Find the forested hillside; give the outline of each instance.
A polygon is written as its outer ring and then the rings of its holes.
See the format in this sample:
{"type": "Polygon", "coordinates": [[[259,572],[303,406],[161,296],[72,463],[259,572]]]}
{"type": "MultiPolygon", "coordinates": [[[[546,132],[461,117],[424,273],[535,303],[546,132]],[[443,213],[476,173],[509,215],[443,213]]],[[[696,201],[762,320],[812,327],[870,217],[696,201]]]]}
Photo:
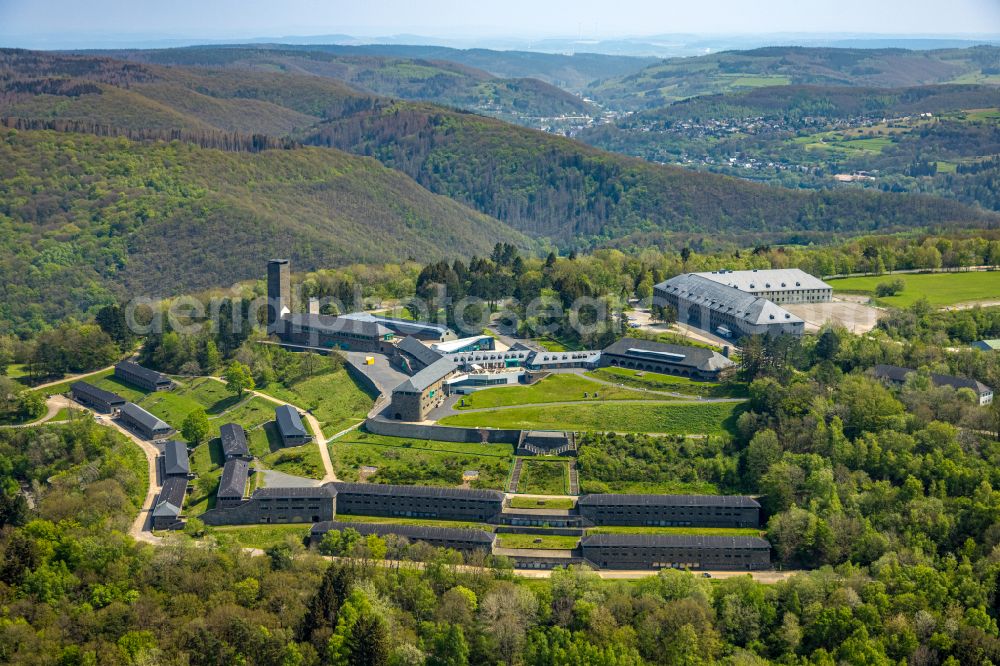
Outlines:
{"type": "Polygon", "coordinates": [[[549,237],[566,246],[594,244],[638,232],[665,231],[693,234],[727,233],[733,238],[787,240],[822,239],[841,233],[917,228],[932,225],[995,225],[1000,217],[943,200],[857,191],[829,192],[795,192],[650,163],[590,148],[572,140],[513,127],[491,119],[410,103],[397,103],[370,113],[360,113],[324,124],[305,141],[373,156],[406,173],[432,191],[455,198],[530,235],[549,237]]]}
{"type": "Polygon", "coordinates": [[[98,56],[76,56],[0,48],[0,115],[38,119],[80,121],[94,124],[137,129],[219,130],[280,135],[308,127],[321,118],[334,118],[372,106],[378,98],[353,89],[341,82],[314,76],[201,68],[184,69],[126,62],[98,56]]]}
{"type": "Polygon", "coordinates": [[[528,241],[502,224],[446,198],[433,195],[402,174],[375,162],[328,149],[308,148],[241,153],[201,148],[185,142],[148,143],[80,134],[0,129],[0,275],[0,325],[22,332],[42,329],[63,317],[91,311],[117,297],[175,294],[261,276],[265,259],[277,253],[290,257],[299,269],[489,252],[498,239],[526,246],[528,241]]]}
{"type": "Polygon", "coordinates": [[[264,72],[281,72],[312,75],[338,80],[362,91],[404,99],[421,100],[467,109],[517,122],[526,122],[531,118],[569,114],[593,114],[597,110],[578,97],[548,83],[530,77],[500,78],[476,68],[443,60],[380,55],[339,55],[323,50],[308,50],[289,47],[189,47],[191,48],[110,52],[114,56],[145,63],[203,67],[221,67],[264,72]]]}
{"type": "Polygon", "coordinates": [[[902,49],[847,49],[792,47],[770,47],[744,51],[729,51],[700,57],[665,59],[638,72],[592,84],[586,92],[603,103],[622,109],[641,109],[657,107],[671,101],[702,95],[737,91],[760,87],[795,84],[882,87],[899,87],[946,83],[981,83],[1000,84],[1000,47],[984,46],[965,49],[945,49],[929,51],[913,51],[902,49]]]}

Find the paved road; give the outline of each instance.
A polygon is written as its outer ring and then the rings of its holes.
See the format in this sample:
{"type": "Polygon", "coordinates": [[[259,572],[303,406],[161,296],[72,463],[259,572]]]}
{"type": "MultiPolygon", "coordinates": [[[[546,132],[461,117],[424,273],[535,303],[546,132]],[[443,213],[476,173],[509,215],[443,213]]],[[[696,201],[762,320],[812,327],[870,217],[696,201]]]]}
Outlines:
{"type": "Polygon", "coordinates": [[[46,400],[46,404],[47,410],[45,415],[38,419],[29,423],[5,425],[0,426],[0,428],[6,428],[15,429],[32,427],[44,424],[52,420],[55,416],[63,407],[67,407],[74,403],[61,395],[56,396],[52,396],[46,400]]]}

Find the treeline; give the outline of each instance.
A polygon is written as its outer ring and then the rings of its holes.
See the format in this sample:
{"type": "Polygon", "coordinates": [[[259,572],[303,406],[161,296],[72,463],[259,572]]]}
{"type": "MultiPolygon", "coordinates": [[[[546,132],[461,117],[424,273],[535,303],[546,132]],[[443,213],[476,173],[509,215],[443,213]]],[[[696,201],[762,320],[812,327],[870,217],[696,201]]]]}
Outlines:
{"type": "Polygon", "coordinates": [[[136,129],[101,125],[79,121],[58,119],[54,120],[31,119],[5,116],[0,118],[0,127],[18,130],[46,130],[90,134],[102,137],[124,137],[133,141],[181,141],[194,144],[202,148],[221,150],[231,152],[245,152],[254,153],[266,150],[289,150],[301,147],[299,143],[287,137],[274,137],[258,134],[229,133],[220,131],[206,130],[201,131],[177,129],[166,130],[158,129],[136,129]]]}
{"type": "Polygon", "coordinates": [[[993,215],[940,199],[903,197],[856,190],[799,192],[778,188],[769,188],[671,167],[659,166],[588,148],[570,140],[512,127],[489,119],[405,102],[373,112],[361,113],[325,124],[303,141],[316,145],[331,146],[376,158],[404,172],[431,191],[456,199],[527,233],[549,237],[562,245],[591,245],[640,232],[657,230],[700,235],[752,233],[763,239],[819,236],[920,227],[935,224],[989,226],[993,215]]]}

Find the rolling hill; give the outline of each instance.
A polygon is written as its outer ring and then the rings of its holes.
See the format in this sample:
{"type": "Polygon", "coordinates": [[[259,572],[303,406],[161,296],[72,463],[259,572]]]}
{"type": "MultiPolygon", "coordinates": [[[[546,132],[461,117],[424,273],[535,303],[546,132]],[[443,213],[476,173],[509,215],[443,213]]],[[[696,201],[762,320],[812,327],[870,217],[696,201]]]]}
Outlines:
{"type": "Polygon", "coordinates": [[[649,66],[638,72],[593,83],[586,92],[602,103],[615,108],[636,110],[658,107],[672,101],[696,96],[740,91],[754,88],[782,85],[799,85],[885,87],[917,86],[944,83],[977,83],[1000,84],[1000,47],[982,46],[973,48],[918,51],[900,49],[851,49],[788,47],[772,47],[743,51],[730,51],[692,58],[671,58],[649,66]]]}
{"type": "Polygon", "coordinates": [[[277,253],[289,256],[301,270],[340,265],[487,254],[496,241],[505,241],[529,248],[531,241],[500,223],[447,198],[431,194],[404,175],[371,160],[320,147],[240,153],[200,148],[185,142],[141,142],[71,133],[0,129],[0,273],[0,326],[18,331],[38,330],[65,316],[79,316],[116,297],[173,295],[261,276],[263,260],[277,253]]]}
{"type": "Polygon", "coordinates": [[[102,56],[57,54],[0,48],[0,116],[73,121],[135,129],[217,130],[281,136],[310,126],[322,118],[333,118],[375,105],[377,98],[334,80],[314,76],[202,68],[177,68],[121,61],[102,56]]]}
{"type": "Polygon", "coordinates": [[[697,235],[726,234],[729,239],[820,240],[837,234],[911,229],[935,225],[996,225],[1000,217],[941,199],[861,191],[803,192],[768,187],[733,178],[693,172],[678,167],[662,166],[592,148],[572,140],[513,126],[495,120],[421,104],[398,102],[371,112],[362,112],[321,124],[305,141],[375,157],[402,171],[433,192],[449,196],[494,217],[531,236],[545,236],[565,246],[589,246],[638,233],[667,232],[697,235]]]}
{"type": "Polygon", "coordinates": [[[577,138],[595,146],[648,159],[796,188],[864,187],[884,190],[931,193],[1000,211],[1000,87],[981,85],[941,85],[900,88],[875,88],[791,85],[692,98],[622,117],[613,123],[584,130],[577,138]]]}
{"type": "Polygon", "coordinates": [[[528,123],[535,118],[563,115],[593,115],[596,109],[578,97],[551,84],[529,77],[502,78],[470,66],[444,60],[371,54],[359,55],[336,54],[327,50],[273,46],[269,48],[220,46],[151,50],[109,51],[105,55],[144,63],[190,67],[230,68],[259,72],[277,72],[312,75],[341,81],[359,91],[409,100],[421,100],[470,110],[515,122],[528,123]]]}

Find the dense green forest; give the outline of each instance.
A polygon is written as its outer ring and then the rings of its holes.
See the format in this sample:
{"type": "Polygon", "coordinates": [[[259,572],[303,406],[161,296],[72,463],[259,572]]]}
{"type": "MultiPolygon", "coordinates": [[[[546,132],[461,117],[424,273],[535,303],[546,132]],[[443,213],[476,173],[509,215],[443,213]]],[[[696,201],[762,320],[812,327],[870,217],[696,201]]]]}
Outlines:
{"type": "Polygon", "coordinates": [[[3,240],[0,321],[20,333],[43,329],[64,317],[94,311],[103,304],[133,296],[167,296],[259,277],[265,260],[276,252],[289,256],[301,269],[487,252],[498,239],[524,246],[531,244],[518,233],[449,199],[432,195],[405,176],[375,162],[327,149],[311,148],[240,153],[200,148],[185,142],[141,142],[71,133],[0,130],[0,229],[3,240]]]}
{"type": "Polygon", "coordinates": [[[947,49],[920,51],[901,49],[848,49],[775,46],[743,51],[729,51],[692,58],[670,58],[651,65],[638,72],[593,83],[586,93],[611,107],[635,110],[658,107],[668,102],[695,96],[737,91],[766,86],[787,85],[833,85],[873,87],[899,87],[945,83],[1000,83],[1000,47],[981,46],[965,49],[947,49]]]}
{"type": "Polygon", "coordinates": [[[190,47],[178,49],[108,52],[113,56],[140,62],[172,65],[227,68],[315,75],[344,82],[357,89],[375,94],[404,99],[421,100],[467,109],[516,122],[538,117],[565,114],[596,114],[596,109],[578,97],[548,83],[530,77],[500,78],[479,69],[449,61],[381,55],[341,55],[318,49],[229,47],[190,47]]]}
{"type": "Polygon", "coordinates": [[[841,234],[869,231],[914,229],[931,224],[992,224],[995,216],[939,199],[890,195],[862,191],[798,192],[657,165],[589,148],[571,140],[514,127],[494,120],[403,101],[322,124],[304,141],[377,157],[387,165],[402,170],[431,191],[457,199],[527,234],[547,236],[564,245],[589,245],[635,233],[658,230],[694,234],[712,234],[723,231],[733,238],[823,240],[841,234]]]}

